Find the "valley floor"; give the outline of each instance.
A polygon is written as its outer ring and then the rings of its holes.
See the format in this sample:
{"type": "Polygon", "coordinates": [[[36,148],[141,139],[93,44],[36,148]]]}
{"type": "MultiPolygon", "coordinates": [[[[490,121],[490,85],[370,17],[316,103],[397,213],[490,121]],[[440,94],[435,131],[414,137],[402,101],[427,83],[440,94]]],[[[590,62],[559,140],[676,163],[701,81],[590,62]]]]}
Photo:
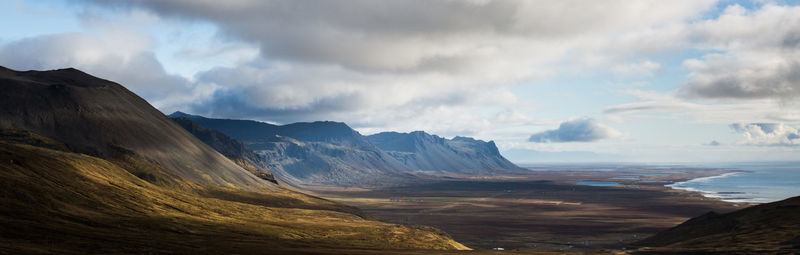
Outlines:
{"type": "Polygon", "coordinates": [[[669,189],[664,184],[705,176],[718,175],[726,171],[707,169],[671,169],[623,168],[603,171],[591,171],[583,169],[535,170],[527,174],[489,177],[435,177],[424,183],[399,187],[370,190],[344,190],[316,188],[316,194],[332,200],[356,206],[388,222],[410,225],[425,225],[442,229],[456,240],[471,248],[486,250],[497,248],[508,250],[568,252],[582,252],[619,251],[628,248],[630,244],[709,211],[728,212],[747,206],[703,197],[698,193],[669,189]]]}

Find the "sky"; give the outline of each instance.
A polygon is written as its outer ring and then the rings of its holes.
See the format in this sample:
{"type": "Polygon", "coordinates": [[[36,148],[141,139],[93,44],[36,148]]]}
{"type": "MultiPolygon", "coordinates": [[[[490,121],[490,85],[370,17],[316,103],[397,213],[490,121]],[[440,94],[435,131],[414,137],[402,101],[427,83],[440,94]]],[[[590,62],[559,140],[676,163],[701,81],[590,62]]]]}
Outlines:
{"type": "Polygon", "coordinates": [[[427,1],[361,0],[320,1],[298,0],[57,0],[51,1],[4,0],[0,7],[0,65],[17,70],[44,70],[73,67],[126,86],[166,114],[176,111],[221,118],[251,119],[280,124],[322,120],[343,121],[364,135],[385,131],[424,131],[445,137],[466,136],[493,141],[516,162],[548,160],[540,155],[579,155],[572,158],[553,157],[569,161],[680,162],[774,161],[797,160],[800,150],[800,8],[796,1],[648,1],[431,0],[427,1]]]}

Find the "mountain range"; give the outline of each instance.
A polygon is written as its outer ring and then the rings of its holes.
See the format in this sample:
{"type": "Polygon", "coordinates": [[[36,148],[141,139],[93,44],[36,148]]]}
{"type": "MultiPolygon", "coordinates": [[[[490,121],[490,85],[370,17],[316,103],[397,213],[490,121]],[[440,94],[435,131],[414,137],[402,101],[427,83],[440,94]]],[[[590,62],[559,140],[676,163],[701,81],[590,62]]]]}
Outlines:
{"type": "Polygon", "coordinates": [[[367,136],[368,140],[403,164],[409,169],[462,174],[490,174],[496,170],[519,170],[520,168],[502,156],[493,141],[487,142],[471,138],[458,136],[452,139],[447,139],[421,131],[416,131],[409,133],[385,132],[367,136]]]}
{"type": "Polygon", "coordinates": [[[497,170],[517,170],[521,169],[503,157],[499,152],[494,142],[486,142],[465,137],[446,139],[420,131],[405,134],[393,132],[388,132],[367,136],[362,135],[345,124],[338,122],[324,121],[278,125],[249,120],[215,119],[178,112],[168,115],[175,120],[190,119],[203,127],[219,131],[239,141],[265,159],[270,170],[286,182],[305,185],[336,185],[340,186],[400,184],[414,177],[413,172],[420,171],[454,174],[491,174],[497,170]]]}
{"type": "Polygon", "coordinates": [[[280,125],[248,120],[215,119],[178,112],[169,115],[174,119],[180,117],[190,119],[204,127],[216,130],[244,143],[247,147],[260,155],[266,161],[270,171],[287,183],[307,185],[367,186],[384,185],[388,183],[400,183],[414,177],[404,171],[408,169],[372,144],[364,137],[343,123],[326,121],[280,125]]]}

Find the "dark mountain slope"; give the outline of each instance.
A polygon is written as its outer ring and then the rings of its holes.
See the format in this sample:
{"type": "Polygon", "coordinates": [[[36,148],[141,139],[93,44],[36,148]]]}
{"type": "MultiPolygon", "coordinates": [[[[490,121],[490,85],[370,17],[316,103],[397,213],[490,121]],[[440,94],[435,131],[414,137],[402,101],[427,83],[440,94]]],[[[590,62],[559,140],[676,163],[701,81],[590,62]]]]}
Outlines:
{"type": "Polygon", "coordinates": [[[416,170],[433,171],[464,174],[486,174],[491,173],[495,170],[517,170],[522,169],[504,158],[499,152],[493,141],[487,142],[465,137],[456,137],[452,139],[447,139],[420,131],[408,133],[386,132],[367,136],[369,141],[411,169],[416,170]]]}
{"type": "Polygon", "coordinates": [[[207,128],[218,130],[235,139],[241,141],[250,149],[263,156],[271,171],[282,180],[293,184],[316,185],[370,186],[392,184],[396,184],[407,180],[412,177],[404,172],[408,169],[402,164],[370,143],[366,138],[343,123],[326,121],[306,123],[297,123],[279,126],[255,121],[215,119],[177,112],[170,115],[170,117],[186,117],[207,128]]]}
{"type": "Polygon", "coordinates": [[[202,141],[236,163],[236,164],[249,171],[260,178],[278,184],[263,158],[247,148],[244,144],[227,136],[221,132],[203,127],[190,119],[181,117],[172,119],[182,127],[202,141]]]}
{"type": "Polygon", "coordinates": [[[233,138],[244,142],[249,146],[256,150],[261,149],[262,143],[267,142],[272,142],[275,135],[286,137],[290,137],[296,140],[304,142],[321,142],[344,146],[348,146],[369,149],[374,147],[366,138],[345,124],[340,122],[327,121],[305,122],[294,123],[285,125],[275,125],[267,123],[249,120],[221,119],[208,118],[201,116],[188,114],[181,112],[176,112],[169,115],[170,118],[175,118],[182,117],[191,119],[200,125],[204,127],[220,131],[233,138]]]}
{"type": "MultiPolygon", "coordinates": [[[[463,247],[437,230],[423,227],[406,227],[369,220],[356,208],[291,191],[256,177],[196,138],[121,85],[93,77],[73,69],[39,72],[21,72],[0,68],[0,223],[0,254],[254,254],[284,254],[299,247],[313,253],[342,254],[338,249],[454,249],[463,247]]],[[[229,144],[218,137],[221,144],[229,144]]]]}
{"type": "MultiPolygon", "coordinates": [[[[150,105],[144,100],[117,83],[97,78],[75,69],[65,69],[49,71],[16,71],[0,67],[0,116],[0,128],[29,130],[64,143],[73,151],[108,159],[117,159],[132,156],[144,158],[163,168],[163,173],[180,176],[194,182],[251,189],[274,188],[273,184],[254,176],[191,135],[150,105]]],[[[137,173],[151,176],[155,173],[137,173]]]]}
{"type": "Polygon", "coordinates": [[[741,253],[745,254],[782,252],[787,254],[800,252],[800,197],[795,197],[780,201],[758,205],[725,214],[719,214],[711,212],[689,220],[677,226],[641,241],[636,245],[656,248],[643,249],[641,253],[648,252],[656,253],[661,252],[687,253],[694,252],[729,254],[741,253]]]}
{"type": "MultiPolygon", "coordinates": [[[[208,188],[208,192],[227,192],[228,196],[211,198],[191,192],[153,184],[131,174],[129,170],[113,162],[91,156],[71,152],[61,143],[30,132],[4,130],[0,135],[0,193],[0,254],[286,254],[299,247],[309,249],[309,253],[347,254],[336,249],[448,249],[465,248],[435,229],[420,227],[409,227],[368,220],[347,212],[349,207],[280,189],[267,193],[246,192],[239,189],[208,188]]],[[[172,181],[188,186],[196,186],[178,177],[172,181]]]]}

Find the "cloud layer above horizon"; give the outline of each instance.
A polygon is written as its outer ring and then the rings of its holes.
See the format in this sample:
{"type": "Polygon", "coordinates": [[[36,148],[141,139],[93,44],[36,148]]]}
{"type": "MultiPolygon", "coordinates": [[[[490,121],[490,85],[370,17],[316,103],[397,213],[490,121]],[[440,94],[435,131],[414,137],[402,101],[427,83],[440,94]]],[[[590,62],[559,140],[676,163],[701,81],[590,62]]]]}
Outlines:
{"type": "Polygon", "coordinates": [[[282,123],[319,120],[344,121],[364,133],[423,130],[445,136],[462,135],[497,141],[501,149],[519,148],[554,151],[585,150],[624,152],[644,143],[651,147],[683,145],[694,146],[691,150],[708,150],[711,146],[701,146],[711,140],[721,144],[740,145],[739,134],[727,127],[731,123],[774,123],[792,126],[800,122],[800,7],[778,1],[613,1],[434,0],[428,1],[354,0],[332,1],[280,0],[235,0],[231,1],[187,0],[66,0],[53,6],[25,0],[13,0],[10,6],[20,13],[29,13],[31,20],[46,20],[55,13],[74,19],[77,27],[38,33],[19,30],[20,36],[0,36],[0,64],[15,69],[48,69],[75,67],[95,75],[122,83],[164,112],[181,111],[213,117],[243,118],[282,123]],[[666,140],[646,133],[677,130],[688,134],[666,140]]]}

